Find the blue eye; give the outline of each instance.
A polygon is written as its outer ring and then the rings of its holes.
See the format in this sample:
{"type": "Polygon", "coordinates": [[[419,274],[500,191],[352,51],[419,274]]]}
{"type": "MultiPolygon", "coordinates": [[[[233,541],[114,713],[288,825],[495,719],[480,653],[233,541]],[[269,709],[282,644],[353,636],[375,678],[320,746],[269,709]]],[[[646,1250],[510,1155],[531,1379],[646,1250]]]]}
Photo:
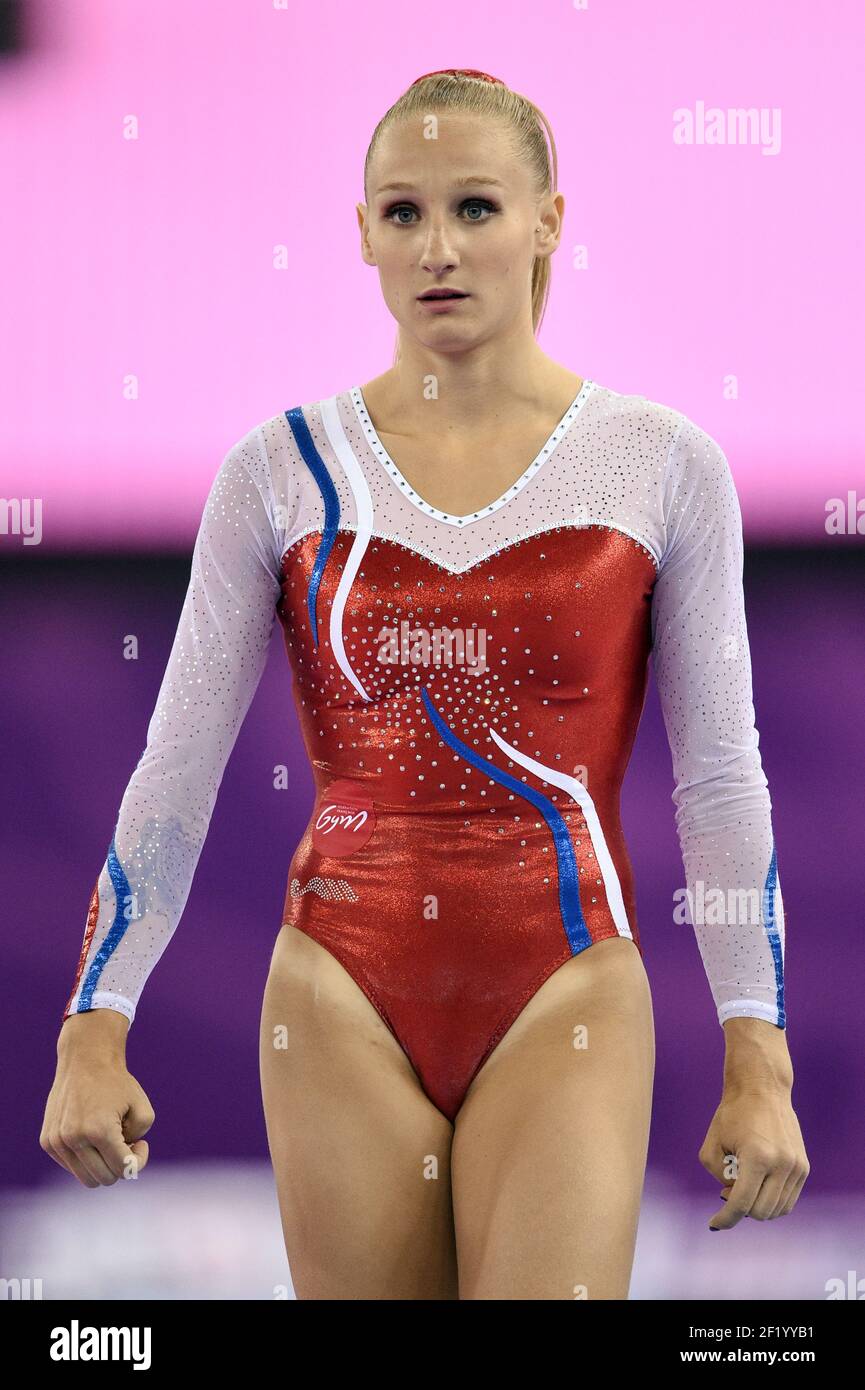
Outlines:
{"type": "MultiPolygon", "coordinates": [[[[384,215],[385,220],[391,220],[393,224],[406,226],[413,225],[412,221],[397,217],[395,221],[395,215],[406,212],[415,214],[417,210],[413,204],[402,203],[391,206],[384,215]]],[[[460,211],[469,208],[480,208],[489,215],[495,214],[499,210],[496,204],[487,199],[477,198],[465,199],[460,206],[460,211]]],[[[484,222],[490,218],[472,216],[464,219],[470,222],[484,222]]]]}
{"type": "MultiPolygon", "coordinates": [[[[466,201],[462,206],[464,207],[473,206],[479,207],[493,213],[497,211],[497,206],[488,200],[484,199],[471,199],[466,201]]],[[[473,221],[488,220],[485,218],[469,218],[468,220],[473,221]]]]}

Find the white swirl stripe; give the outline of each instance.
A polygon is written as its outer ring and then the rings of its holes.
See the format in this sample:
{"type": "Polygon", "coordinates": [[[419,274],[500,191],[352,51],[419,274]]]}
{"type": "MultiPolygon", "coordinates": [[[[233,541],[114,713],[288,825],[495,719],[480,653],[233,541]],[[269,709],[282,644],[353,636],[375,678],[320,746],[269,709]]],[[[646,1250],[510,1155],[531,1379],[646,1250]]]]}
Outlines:
{"type": "Polygon", "coordinates": [[[618,876],[606,843],[594,803],[586,787],[577,778],[548,767],[508,744],[494,728],[490,727],[489,733],[501,750],[520,765],[543,780],[556,786],[570,795],[579,805],[584,814],[600,871],[611,913],[619,935],[633,939],[626,912],[618,876]]]}
{"type": "Polygon", "coordinates": [[[336,395],[321,401],[322,423],[333,451],[343,469],[354,498],[357,517],[357,531],[335,594],[330,617],[330,642],[335,658],[348,679],[366,700],[372,699],[354,672],[345,653],[342,629],[345,606],[356,574],[364,557],[372,533],[373,521],[373,506],[369,487],[345,434],[336,403],[336,395]]]}

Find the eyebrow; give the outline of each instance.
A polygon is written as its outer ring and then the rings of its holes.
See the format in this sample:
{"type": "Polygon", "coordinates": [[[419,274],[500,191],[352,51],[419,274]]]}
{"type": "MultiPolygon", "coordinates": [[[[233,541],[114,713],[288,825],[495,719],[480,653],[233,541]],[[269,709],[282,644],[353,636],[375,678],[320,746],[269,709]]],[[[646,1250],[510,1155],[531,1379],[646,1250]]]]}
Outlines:
{"type": "MultiPolygon", "coordinates": [[[[478,185],[494,185],[502,188],[506,186],[499,180],[491,176],[479,175],[460,178],[453,181],[455,186],[478,185]]],[[[375,192],[380,193],[393,190],[412,191],[417,191],[413,185],[408,182],[401,182],[397,181],[381,185],[375,192]]]]}

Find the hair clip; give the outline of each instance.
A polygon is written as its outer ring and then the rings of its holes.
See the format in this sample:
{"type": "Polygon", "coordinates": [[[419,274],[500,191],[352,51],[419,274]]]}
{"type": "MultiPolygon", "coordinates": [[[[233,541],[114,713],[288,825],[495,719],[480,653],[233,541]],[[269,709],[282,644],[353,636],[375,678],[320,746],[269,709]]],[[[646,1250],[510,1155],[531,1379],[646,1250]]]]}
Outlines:
{"type": "Polygon", "coordinates": [[[502,80],[481,71],[473,69],[447,69],[443,70],[438,70],[423,75],[414,80],[413,85],[425,78],[437,75],[456,75],[476,78],[500,85],[506,85],[502,80]]]}

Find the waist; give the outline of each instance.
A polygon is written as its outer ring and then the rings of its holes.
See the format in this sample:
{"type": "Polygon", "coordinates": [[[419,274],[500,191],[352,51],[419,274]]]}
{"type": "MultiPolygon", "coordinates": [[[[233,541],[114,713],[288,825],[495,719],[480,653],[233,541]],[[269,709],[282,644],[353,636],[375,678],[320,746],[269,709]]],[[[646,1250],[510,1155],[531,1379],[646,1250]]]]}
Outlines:
{"type": "Polygon", "coordinates": [[[518,794],[418,802],[407,805],[385,801],[371,794],[365,785],[337,779],[318,794],[294,859],[307,861],[314,855],[341,858],[358,855],[370,863],[399,858],[403,865],[411,861],[424,866],[442,857],[463,863],[473,860],[485,873],[496,858],[509,865],[534,854],[550,854],[556,858],[607,846],[614,857],[627,861],[627,852],[620,819],[618,797],[606,797],[598,803],[588,800],[579,802],[548,787],[536,803],[518,794]]]}

